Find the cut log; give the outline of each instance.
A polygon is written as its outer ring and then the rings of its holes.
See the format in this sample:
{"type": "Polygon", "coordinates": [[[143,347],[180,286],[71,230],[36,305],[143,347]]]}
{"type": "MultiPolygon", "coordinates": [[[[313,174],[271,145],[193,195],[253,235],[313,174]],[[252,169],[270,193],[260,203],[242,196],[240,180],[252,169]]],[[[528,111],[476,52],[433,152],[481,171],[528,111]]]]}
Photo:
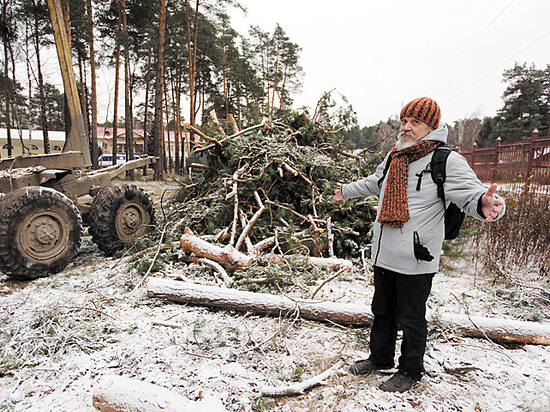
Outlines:
{"type": "Polygon", "coordinates": [[[196,401],[190,400],[163,387],[145,382],[120,376],[104,376],[94,388],[92,402],[94,407],[103,412],[200,412],[227,411],[220,399],[207,395],[200,401],[196,401]]]}
{"type": "MultiPolygon", "coordinates": [[[[373,317],[370,307],[364,305],[308,300],[293,300],[285,296],[255,293],[187,283],[157,278],[151,278],[148,282],[148,296],[152,298],[160,298],[167,299],[180,303],[185,303],[223,309],[250,312],[262,315],[276,316],[298,312],[302,318],[319,321],[329,321],[343,325],[348,325],[358,327],[366,327],[372,323],[373,317]]],[[[473,337],[486,337],[496,342],[544,345],[550,345],[550,325],[538,323],[506,319],[495,319],[453,314],[441,314],[433,315],[429,313],[427,319],[429,323],[441,325],[445,327],[458,330],[466,336],[473,337]]]]}
{"type": "Polygon", "coordinates": [[[276,316],[298,312],[302,318],[319,321],[330,321],[346,325],[364,326],[372,324],[372,316],[368,306],[309,300],[293,300],[287,297],[280,295],[265,294],[221,288],[213,286],[199,285],[159,278],[150,278],[148,282],[148,297],[167,299],[180,303],[185,303],[222,309],[244,311],[264,315],[276,316]]]}
{"type": "Polygon", "coordinates": [[[183,252],[192,252],[197,256],[207,258],[219,263],[226,268],[234,270],[241,270],[247,268],[252,263],[253,258],[239,252],[232,246],[228,245],[223,248],[213,245],[196,236],[189,234],[183,234],[180,240],[180,246],[183,252]]]}
{"type": "MultiPolygon", "coordinates": [[[[242,253],[230,244],[222,248],[211,244],[203,239],[190,233],[185,233],[180,239],[180,246],[183,252],[191,252],[197,256],[204,257],[219,263],[226,268],[234,270],[241,270],[250,266],[254,259],[254,257],[242,253]]],[[[306,256],[285,256],[272,253],[260,256],[263,260],[273,263],[279,263],[287,259],[303,260],[306,265],[320,267],[326,267],[332,270],[336,270],[345,269],[352,272],[353,267],[353,263],[348,260],[336,258],[326,258],[306,256]]],[[[260,209],[243,232],[243,234],[247,233],[256,217],[260,215],[263,209],[260,209]]],[[[255,248],[251,247],[253,256],[255,248]]],[[[238,246],[243,240],[239,239],[238,246]]]]}
{"type": "Polygon", "coordinates": [[[252,256],[257,257],[258,257],[261,251],[274,244],[275,244],[276,240],[274,236],[272,236],[261,241],[256,244],[253,249],[252,256]]]}
{"type": "Polygon", "coordinates": [[[210,169],[210,166],[202,164],[196,163],[192,163],[187,167],[190,167],[202,169],[210,169]]]}
{"type": "Polygon", "coordinates": [[[550,324],[546,324],[508,319],[501,319],[445,313],[435,315],[428,312],[427,317],[428,322],[435,324],[439,324],[444,327],[454,329],[461,332],[466,336],[470,337],[481,338],[486,337],[496,342],[503,343],[514,343],[544,345],[550,345],[550,324]]]}

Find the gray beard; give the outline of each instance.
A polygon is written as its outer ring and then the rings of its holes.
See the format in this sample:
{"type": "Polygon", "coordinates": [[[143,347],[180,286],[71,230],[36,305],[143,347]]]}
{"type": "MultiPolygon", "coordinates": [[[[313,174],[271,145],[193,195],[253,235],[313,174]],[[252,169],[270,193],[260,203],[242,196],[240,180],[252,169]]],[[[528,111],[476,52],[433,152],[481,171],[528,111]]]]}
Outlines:
{"type": "Polygon", "coordinates": [[[408,148],[411,147],[417,143],[416,141],[412,140],[405,142],[403,142],[401,138],[401,134],[400,134],[395,146],[396,151],[400,151],[408,148]]]}

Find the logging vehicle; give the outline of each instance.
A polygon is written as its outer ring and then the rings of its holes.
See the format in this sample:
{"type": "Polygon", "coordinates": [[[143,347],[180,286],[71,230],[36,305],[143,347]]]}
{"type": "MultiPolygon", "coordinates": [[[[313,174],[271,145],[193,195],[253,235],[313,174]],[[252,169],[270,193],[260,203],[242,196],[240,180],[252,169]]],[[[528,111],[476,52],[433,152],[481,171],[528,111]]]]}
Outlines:
{"type": "Polygon", "coordinates": [[[153,164],[157,158],[146,157],[94,171],[72,64],[68,33],[60,0],[48,0],[49,7],[70,120],[62,153],[38,155],[21,155],[16,157],[0,159],[0,272],[16,279],[34,279],[63,270],[77,254],[80,246],[85,224],[94,241],[103,252],[111,253],[121,248],[125,241],[143,236],[154,224],[154,210],[152,202],[146,192],[133,183],[112,183],[115,177],[129,170],[153,164]]]}

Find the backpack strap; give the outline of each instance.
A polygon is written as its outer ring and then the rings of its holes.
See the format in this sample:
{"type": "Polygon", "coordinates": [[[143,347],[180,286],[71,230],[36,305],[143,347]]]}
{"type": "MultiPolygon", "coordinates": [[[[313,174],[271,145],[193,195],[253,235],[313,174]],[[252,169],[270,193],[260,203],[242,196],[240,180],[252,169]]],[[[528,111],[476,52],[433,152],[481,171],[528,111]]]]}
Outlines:
{"type": "Polygon", "coordinates": [[[386,176],[390,166],[392,160],[393,154],[390,154],[387,160],[383,173],[382,177],[378,180],[378,187],[380,188],[382,183],[386,176]]]}
{"type": "Polygon", "coordinates": [[[432,178],[438,189],[438,197],[442,198],[445,203],[444,185],[446,178],[446,165],[447,159],[449,155],[453,150],[448,144],[443,144],[437,148],[432,156],[431,164],[431,172],[432,178]]]}
{"type": "MultiPolygon", "coordinates": [[[[434,182],[435,182],[438,188],[438,196],[445,201],[444,189],[444,185],[446,178],[446,162],[449,155],[453,150],[448,144],[443,143],[435,149],[429,167],[424,170],[419,174],[416,175],[419,179],[417,186],[417,190],[420,190],[420,185],[423,172],[424,173],[430,171],[434,182]]],[[[387,174],[393,157],[390,155],[385,166],[382,177],[378,181],[378,186],[380,187],[387,174]]]]}

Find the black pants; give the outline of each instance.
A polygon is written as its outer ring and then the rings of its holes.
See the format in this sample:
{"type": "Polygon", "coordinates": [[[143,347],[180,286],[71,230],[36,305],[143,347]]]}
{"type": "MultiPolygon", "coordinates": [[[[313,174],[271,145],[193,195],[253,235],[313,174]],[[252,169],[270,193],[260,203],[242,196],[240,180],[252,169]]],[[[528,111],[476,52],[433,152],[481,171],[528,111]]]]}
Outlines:
{"type": "Polygon", "coordinates": [[[395,349],[398,327],[403,331],[403,338],[398,368],[409,373],[415,380],[419,380],[424,369],[423,362],[427,336],[426,302],[430,293],[434,274],[410,275],[405,275],[374,266],[374,281],[375,289],[372,304],[372,311],[374,315],[374,320],[371,331],[370,347],[371,353],[369,359],[375,364],[383,368],[392,368],[394,364],[395,349]]]}

